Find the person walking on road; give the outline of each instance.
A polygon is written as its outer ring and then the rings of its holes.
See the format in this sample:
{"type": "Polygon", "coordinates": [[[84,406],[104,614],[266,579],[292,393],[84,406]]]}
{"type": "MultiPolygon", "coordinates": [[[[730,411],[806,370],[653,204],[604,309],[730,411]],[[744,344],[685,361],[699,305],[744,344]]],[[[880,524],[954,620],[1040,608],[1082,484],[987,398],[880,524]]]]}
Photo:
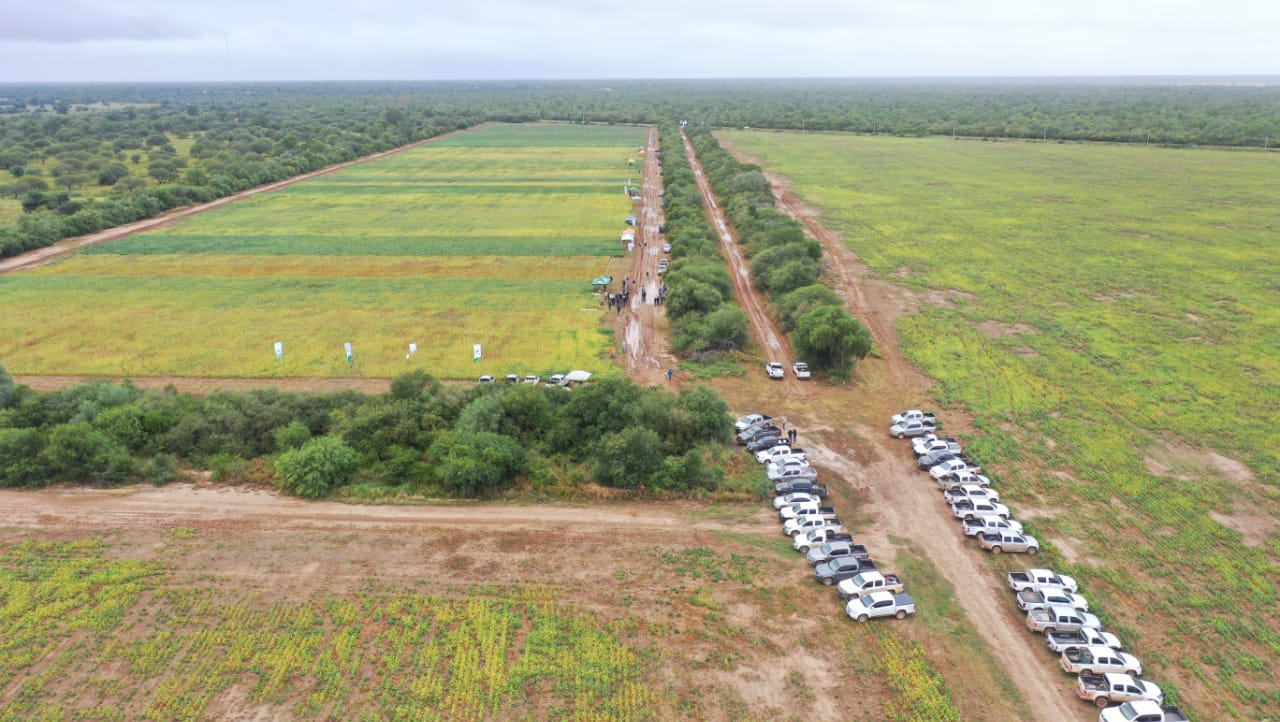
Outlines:
{"type": "Polygon", "coordinates": [[[674,372],[670,367],[667,371],[667,377],[669,382],[671,382],[672,381],[674,372]]]}

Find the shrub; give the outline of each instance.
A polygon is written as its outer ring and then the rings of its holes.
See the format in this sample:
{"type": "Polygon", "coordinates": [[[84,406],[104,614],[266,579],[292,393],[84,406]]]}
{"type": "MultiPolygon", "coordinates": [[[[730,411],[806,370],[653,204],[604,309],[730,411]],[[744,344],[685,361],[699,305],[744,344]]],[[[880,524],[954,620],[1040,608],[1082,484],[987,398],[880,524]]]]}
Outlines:
{"type": "Polygon", "coordinates": [[[275,466],[280,478],[281,487],[304,498],[317,498],[328,493],[334,488],[347,482],[358,466],[359,460],[357,453],[340,438],[335,436],[323,436],[309,440],[300,448],[286,452],[276,459],[275,466]]]}

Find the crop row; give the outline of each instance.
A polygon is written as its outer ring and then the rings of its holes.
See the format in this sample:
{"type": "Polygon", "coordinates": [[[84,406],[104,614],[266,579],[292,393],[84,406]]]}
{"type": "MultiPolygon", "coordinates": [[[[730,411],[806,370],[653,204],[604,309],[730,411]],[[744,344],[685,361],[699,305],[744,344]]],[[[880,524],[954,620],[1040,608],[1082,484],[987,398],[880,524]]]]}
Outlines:
{"type": "Polygon", "coordinates": [[[301,603],[254,600],[226,606],[212,601],[211,589],[168,588],[166,574],[156,565],[106,559],[101,545],[92,543],[26,544],[11,548],[0,557],[0,623],[7,631],[0,643],[0,684],[17,683],[16,693],[0,706],[0,720],[83,716],[114,705],[121,713],[103,719],[205,720],[215,697],[268,708],[290,708],[299,719],[354,718],[369,720],[477,720],[540,713],[532,706],[549,701],[564,711],[551,719],[651,720],[658,701],[647,685],[648,657],[619,640],[635,630],[601,627],[582,612],[568,610],[542,593],[452,598],[389,591],[301,603]],[[58,691],[66,679],[83,680],[78,693],[69,697],[58,691]],[[37,661],[48,667],[35,675],[37,661]]]}

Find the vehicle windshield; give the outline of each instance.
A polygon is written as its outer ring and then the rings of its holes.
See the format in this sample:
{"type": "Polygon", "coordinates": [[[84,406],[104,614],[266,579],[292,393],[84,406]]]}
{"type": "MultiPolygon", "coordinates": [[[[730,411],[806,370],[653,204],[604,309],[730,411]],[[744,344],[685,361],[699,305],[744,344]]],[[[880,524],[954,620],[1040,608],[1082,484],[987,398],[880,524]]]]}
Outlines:
{"type": "Polygon", "coordinates": [[[819,548],[823,554],[830,554],[832,547],[830,543],[825,543],[819,548]]]}

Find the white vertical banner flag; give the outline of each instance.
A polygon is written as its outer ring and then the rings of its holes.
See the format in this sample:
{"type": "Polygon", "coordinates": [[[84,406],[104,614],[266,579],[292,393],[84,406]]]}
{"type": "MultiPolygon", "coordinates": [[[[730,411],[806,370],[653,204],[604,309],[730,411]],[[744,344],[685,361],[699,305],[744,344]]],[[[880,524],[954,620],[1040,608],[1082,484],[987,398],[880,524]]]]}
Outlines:
{"type": "Polygon", "coordinates": [[[481,359],[482,355],[482,348],[481,344],[477,343],[473,345],[473,363],[477,362],[481,359]]]}
{"type": "Polygon", "coordinates": [[[417,343],[408,343],[408,353],[405,359],[410,359],[416,353],[417,349],[417,343]]]}
{"type": "Polygon", "coordinates": [[[276,357],[282,362],[284,353],[284,347],[282,342],[278,341],[274,343],[274,350],[276,357]]]}
{"type": "Polygon", "coordinates": [[[349,342],[345,342],[344,347],[346,355],[346,359],[349,363],[353,361],[353,355],[352,344],[349,342]]]}

